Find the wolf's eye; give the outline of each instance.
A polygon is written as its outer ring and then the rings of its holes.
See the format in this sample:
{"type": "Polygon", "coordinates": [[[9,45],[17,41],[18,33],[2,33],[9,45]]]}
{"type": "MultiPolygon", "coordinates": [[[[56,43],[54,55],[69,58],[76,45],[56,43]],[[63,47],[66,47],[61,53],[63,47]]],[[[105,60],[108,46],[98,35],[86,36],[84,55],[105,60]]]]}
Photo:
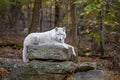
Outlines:
{"type": "Polygon", "coordinates": [[[63,35],[61,34],[56,34],[59,35],[63,35]]]}
{"type": "Polygon", "coordinates": [[[57,35],[61,36],[59,35],[63,36],[65,34],[57,34],[57,35]]]}

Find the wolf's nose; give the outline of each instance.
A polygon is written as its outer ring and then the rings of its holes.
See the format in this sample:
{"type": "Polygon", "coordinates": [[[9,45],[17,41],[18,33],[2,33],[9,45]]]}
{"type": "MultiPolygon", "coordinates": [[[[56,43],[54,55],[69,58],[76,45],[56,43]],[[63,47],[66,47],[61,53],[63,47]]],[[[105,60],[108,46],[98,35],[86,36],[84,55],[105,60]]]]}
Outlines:
{"type": "Polygon", "coordinates": [[[63,39],[58,39],[61,41],[63,39]]]}

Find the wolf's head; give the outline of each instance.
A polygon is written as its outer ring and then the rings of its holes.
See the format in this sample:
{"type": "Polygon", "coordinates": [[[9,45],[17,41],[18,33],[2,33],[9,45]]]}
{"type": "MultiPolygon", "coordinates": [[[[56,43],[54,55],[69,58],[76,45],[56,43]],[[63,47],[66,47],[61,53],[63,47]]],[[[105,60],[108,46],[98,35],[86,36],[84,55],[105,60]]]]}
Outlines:
{"type": "Polygon", "coordinates": [[[60,42],[64,42],[64,40],[66,37],[66,31],[65,27],[61,28],[63,27],[57,27],[56,26],[55,31],[54,37],[56,41],[60,42]]]}

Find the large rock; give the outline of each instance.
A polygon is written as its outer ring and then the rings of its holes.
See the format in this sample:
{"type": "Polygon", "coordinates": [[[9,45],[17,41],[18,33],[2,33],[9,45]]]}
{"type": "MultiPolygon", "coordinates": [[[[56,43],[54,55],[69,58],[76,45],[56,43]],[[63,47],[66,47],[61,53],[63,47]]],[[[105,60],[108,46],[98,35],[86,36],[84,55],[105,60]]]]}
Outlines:
{"type": "Polygon", "coordinates": [[[68,75],[66,74],[54,74],[42,73],[38,75],[36,74],[26,74],[22,75],[24,74],[20,75],[17,73],[13,73],[8,75],[3,79],[1,80],[65,80],[66,76],[68,75]]]}
{"type": "Polygon", "coordinates": [[[30,60],[37,60],[35,59],[39,60],[37,59],[42,60],[59,60],[66,61],[67,59],[67,61],[70,60],[71,60],[71,56],[73,56],[72,53],[71,49],[66,49],[58,46],[54,46],[44,45],[42,46],[29,46],[27,51],[28,57],[30,60]]]}
{"type": "Polygon", "coordinates": [[[95,62],[84,62],[79,64],[78,64],[75,72],[80,72],[92,70],[96,69],[96,67],[97,67],[95,62]]]}
{"type": "MultiPolygon", "coordinates": [[[[5,78],[1,80],[105,80],[105,79],[107,76],[106,72],[105,72],[102,70],[91,70],[87,71],[79,72],[72,74],[76,68],[76,64],[72,63],[74,62],[67,61],[59,62],[55,62],[39,61],[34,60],[29,63],[17,62],[9,62],[4,65],[6,69],[10,70],[10,72],[5,76],[7,77],[3,77],[5,78]]],[[[80,65],[82,66],[81,70],[82,69],[84,68],[82,67],[87,65],[84,63],[80,65]]],[[[88,64],[90,64],[89,61],[88,64]]]]}
{"type": "Polygon", "coordinates": [[[78,64],[78,65],[71,61],[73,55],[72,54],[72,50],[70,49],[66,49],[59,46],[55,46],[44,45],[40,46],[28,46],[27,51],[28,58],[31,60],[29,63],[19,62],[9,62],[5,64],[4,63],[4,68],[8,70],[9,72],[4,78],[3,80],[105,80],[106,74],[104,71],[100,70],[96,70],[96,63],[89,62],[78,64]]]}
{"type": "Polygon", "coordinates": [[[106,80],[107,74],[105,71],[101,70],[92,70],[84,72],[79,72],[74,74],[74,79],[77,80],[106,80]]]}
{"type": "Polygon", "coordinates": [[[29,63],[18,62],[16,63],[10,62],[4,65],[9,65],[5,67],[7,68],[5,69],[10,69],[11,71],[10,73],[6,75],[6,77],[2,80],[65,80],[66,76],[71,75],[71,73],[75,70],[76,66],[73,62],[66,61],[62,62],[54,62],[40,61],[36,61],[34,60],[29,63]]]}
{"type": "Polygon", "coordinates": [[[72,62],[67,61],[61,62],[53,62],[39,61],[33,61],[30,63],[33,68],[38,72],[38,74],[42,72],[43,73],[55,73],[53,74],[57,73],[58,74],[71,73],[76,69],[76,64],[72,62]]]}

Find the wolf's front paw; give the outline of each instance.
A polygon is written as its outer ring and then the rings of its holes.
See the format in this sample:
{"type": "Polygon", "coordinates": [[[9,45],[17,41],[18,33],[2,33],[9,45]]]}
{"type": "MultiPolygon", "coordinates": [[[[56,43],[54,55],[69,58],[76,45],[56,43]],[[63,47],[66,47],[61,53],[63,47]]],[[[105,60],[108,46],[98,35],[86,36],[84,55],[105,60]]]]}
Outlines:
{"type": "Polygon", "coordinates": [[[29,59],[23,59],[23,62],[29,62],[29,59]]]}
{"type": "Polygon", "coordinates": [[[77,53],[73,52],[73,55],[76,56],[76,54],[77,53]]]}

